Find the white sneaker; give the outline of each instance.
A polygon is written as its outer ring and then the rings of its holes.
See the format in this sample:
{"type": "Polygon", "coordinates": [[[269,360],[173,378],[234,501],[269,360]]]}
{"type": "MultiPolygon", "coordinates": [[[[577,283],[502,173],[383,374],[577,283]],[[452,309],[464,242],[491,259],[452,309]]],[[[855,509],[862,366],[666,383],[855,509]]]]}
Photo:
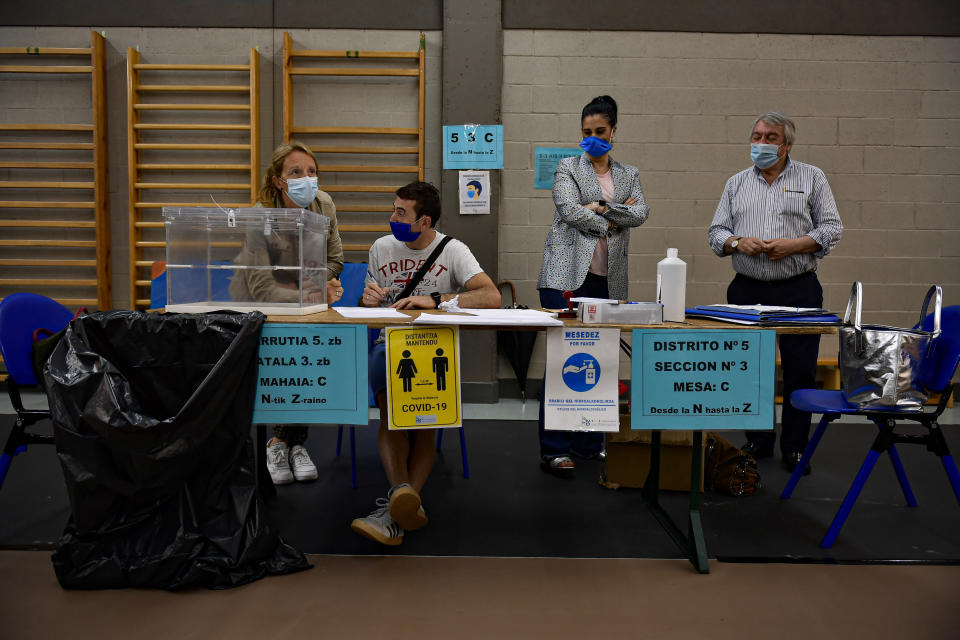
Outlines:
{"type": "Polygon", "coordinates": [[[288,461],[288,449],[286,444],[282,442],[278,442],[273,445],[267,447],[266,464],[272,480],[275,485],[282,485],[291,483],[295,480],[288,461]]]}
{"type": "Polygon", "coordinates": [[[294,445],[290,451],[289,458],[294,478],[298,481],[312,481],[317,479],[318,475],[317,469],[304,446],[300,445],[294,445]]]}
{"type": "Polygon", "coordinates": [[[358,534],[388,546],[398,546],[403,542],[404,529],[391,518],[389,510],[389,500],[379,497],[376,501],[377,508],[366,517],[354,519],[351,524],[351,529],[358,534]]]}

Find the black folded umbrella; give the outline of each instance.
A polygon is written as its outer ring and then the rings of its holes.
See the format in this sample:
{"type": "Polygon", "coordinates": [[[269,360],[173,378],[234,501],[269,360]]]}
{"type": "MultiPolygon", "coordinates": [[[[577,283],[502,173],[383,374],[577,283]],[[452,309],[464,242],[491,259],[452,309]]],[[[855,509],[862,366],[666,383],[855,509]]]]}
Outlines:
{"type": "MultiPolygon", "coordinates": [[[[525,403],[527,374],[531,357],[537,337],[538,331],[497,331],[497,338],[498,350],[508,359],[517,379],[521,394],[522,401],[525,403]]],[[[504,286],[510,286],[512,303],[502,307],[510,309],[525,309],[529,307],[517,303],[515,287],[511,281],[505,280],[498,285],[498,289],[502,290],[504,286]]]]}

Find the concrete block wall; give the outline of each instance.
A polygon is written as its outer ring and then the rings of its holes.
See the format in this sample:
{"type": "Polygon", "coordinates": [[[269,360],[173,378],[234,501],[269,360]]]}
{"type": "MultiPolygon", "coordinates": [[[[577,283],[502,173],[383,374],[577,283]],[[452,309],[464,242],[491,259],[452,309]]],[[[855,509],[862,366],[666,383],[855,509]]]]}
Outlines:
{"type": "MultiPolygon", "coordinates": [[[[282,140],[282,30],[267,29],[163,28],[105,28],[93,27],[0,27],[1,46],[89,47],[91,30],[104,31],[106,42],[111,238],[113,279],[113,300],[115,308],[129,308],[126,48],[139,47],[142,62],[232,64],[247,64],[251,47],[260,52],[260,176],[269,162],[272,150],[282,140]]],[[[410,93],[410,100],[389,98],[383,82],[358,83],[351,80],[337,83],[337,91],[323,91],[306,87],[301,97],[299,87],[295,92],[298,123],[316,125],[322,124],[311,119],[311,110],[332,109],[336,125],[389,126],[416,126],[416,94],[410,93]]],[[[0,89],[0,118],[4,122],[89,122],[90,84],[57,77],[19,80],[12,91],[5,77],[0,89]]],[[[416,50],[419,45],[419,30],[374,30],[309,29],[290,31],[296,48],[321,49],[416,50]]],[[[427,62],[427,121],[426,178],[438,184],[440,173],[440,96],[439,85],[441,31],[426,32],[427,62]]],[[[184,152],[183,162],[201,162],[217,158],[206,151],[184,152]]],[[[198,178],[198,182],[233,182],[244,179],[236,174],[198,178]]],[[[224,96],[205,94],[201,97],[178,97],[184,101],[226,102],[224,96]]],[[[163,82],[200,82],[196,73],[176,79],[168,75],[163,82]]],[[[202,122],[207,115],[200,112],[178,121],[202,122]]],[[[182,199],[206,198],[206,194],[191,193],[180,194],[182,199]]],[[[369,160],[351,158],[350,163],[359,165],[369,160]]],[[[349,181],[330,175],[330,183],[349,181]]],[[[228,161],[245,162],[244,154],[228,161]]],[[[239,77],[230,81],[243,84],[247,78],[239,77]]],[[[64,175],[62,179],[87,179],[64,175]]],[[[3,194],[15,200],[16,194],[3,194]]],[[[386,176],[394,181],[402,178],[386,176]]]]}
{"type": "MultiPolygon", "coordinates": [[[[827,307],[843,312],[852,280],[865,282],[865,321],[909,326],[916,322],[925,289],[934,282],[943,286],[946,305],[960,302],[960,38],[504,30],[503,121],[506,141],[501,216],[499,275],[516,283],[521,303],[538,304],[536,288],[544,239],[554,214],[550,190],[534,190],[534,148],[578,145],[581,108],[596,95],[609,94],[618,101],[620,117],[613,154],[617,160],[638,166],[650,213],[649,221],[631,233],[630,296],[637,301],[654,299],[656,264],[672,246],[688,264],[687,304],[721,303],[733,274],[729,261],[716,257],[706,244],[706,234],[726,179],[750,165],[748,143],[751,124],[758,113],[780,109],[795,118],[798,130],[791,157],[822,167],[831,183],[845,227],[842,243],[819,266],[827,307]]],[[[535,352],[530,377],[542,375],[543,341],[535,352]]],[[[825,338],[820,351],[836,354],[835,340],[825,338]]],[[[511,378],[508,368],[501,366],[500,377],[511,378]]]]}

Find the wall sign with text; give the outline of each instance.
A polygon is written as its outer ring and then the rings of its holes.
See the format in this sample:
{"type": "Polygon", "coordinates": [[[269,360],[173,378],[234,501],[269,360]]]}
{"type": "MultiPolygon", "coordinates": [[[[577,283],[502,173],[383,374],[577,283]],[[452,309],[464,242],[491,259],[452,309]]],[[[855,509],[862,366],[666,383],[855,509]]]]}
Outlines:
{"type": "Polygon", "coordinates": [[[388,429],[434,428],[441,427],[445,428],[460,427],[462,423],[460,387],[460,368],[458,328],[454,326],[430,326],[426,327],[387,327],[386,332],[386,364],[388,419],[388,429]]]}
{"type": "Polygon", "coordinates": [[[776,331],[694,330],[677,331],[634,329],[633,334],[633,380],[631,410],[631,429],[730,429],[769,430],[774,428],[774,396],[776,331]]]}
{"type": "Polygon", "coordinates": [[[503,125],[487,125],[465,124],[463,125],[444,125],[443,130],[443,169],[503,169],[503,125]]]}
{"type": "Polygon", "coordinates": [[[535,189],[553,189],[554,176],[558,164],[561,159],[568,157],[581,155],[584,151],[579,148],[560,148],[538,147],[535,150],[535,189]]]}
{"type": "Polygon", "coordinates": [[[544,398],[544,428],[548,430],[616,432],[619,428],[617,374],[619,366],[619,344],[620,330],[608,328],[566,328],[552,327],[547,329],[547,344],[544,398]]]}
{"type": "Polygon", "coordinates": [[[368,424],[367,327],[362,325],[325,325],[290,323],[270,323],[264,325],[260,336],[256,396],[252,423],[301,423],[368,424]]]}
{"type": "Polygon", "coordinates": [[[459,171],[459,211],[460,215],[479,214],[490,214],[491,191],[490,186],[490,171],[459,171]]]}

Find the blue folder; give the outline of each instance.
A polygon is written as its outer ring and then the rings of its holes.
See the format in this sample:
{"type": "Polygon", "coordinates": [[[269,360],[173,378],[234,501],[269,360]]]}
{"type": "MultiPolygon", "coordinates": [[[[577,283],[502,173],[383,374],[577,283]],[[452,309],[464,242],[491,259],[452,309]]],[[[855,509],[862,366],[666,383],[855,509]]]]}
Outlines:
{"type": "Polygon", "coordinates": [[[753,324],[761,326],[793,325],[800,324],[832,325],[841,323],[840,318],[834,314],[818,315],[778,315],[774,316],[758,313],[723,311],[716,309],[707,310],[699,308],[687,308],[686,315],[724,321],[729,321],[742,324],[753,324]]]}

